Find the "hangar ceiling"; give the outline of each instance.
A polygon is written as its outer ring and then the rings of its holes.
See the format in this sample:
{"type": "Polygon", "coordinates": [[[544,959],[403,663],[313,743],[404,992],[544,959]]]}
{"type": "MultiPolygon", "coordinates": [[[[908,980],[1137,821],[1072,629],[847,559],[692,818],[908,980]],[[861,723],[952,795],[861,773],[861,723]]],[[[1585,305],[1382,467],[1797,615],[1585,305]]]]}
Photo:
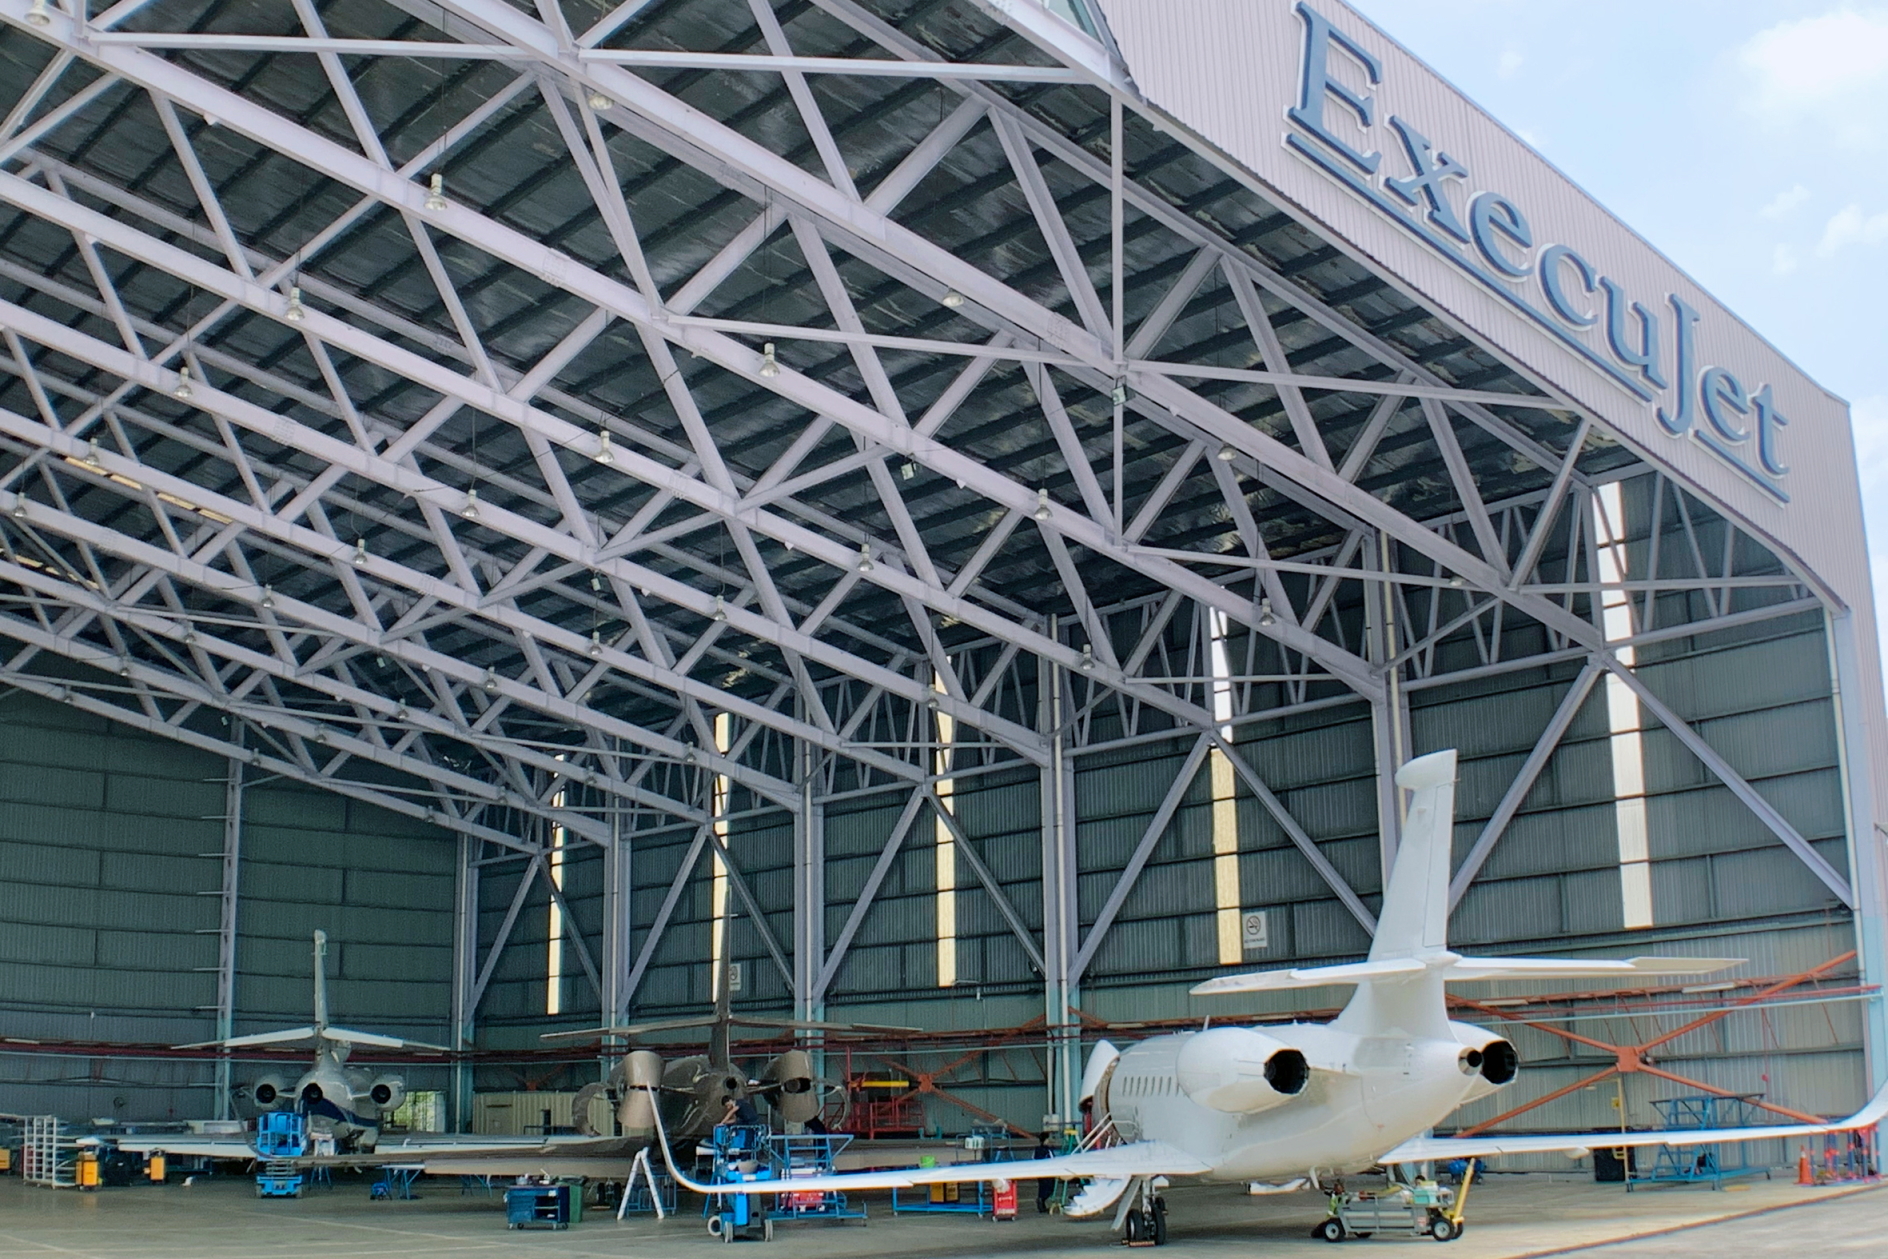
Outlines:
{"type": "Polygon", "coordinates": [[[763,802],[935,780],[939,715],[952,719],[959,775],[971,764],[1045,767],[1106,711],[1111,740],[1175,731],[1224,741],[1239,724],[1342,699],[1373,704],[1390,766],[1405,688],[1563,659],[1622,675],[1619,646],[1817,608],[1800,577],[1731,528],[1720,551],[1695,541],[1711,510],[1140,107],[1080,8],[937,0],[539,0],[215,0],[0,0],[0,159],[0,628],[8,683],[518,850],[537,851],[543,818],[602,845],[623,809],[706,827],[716,774],[763,802]],[[1607,634],[1592,503],[1599,485],[1641,475],[1657,484],[1627,595],[1631,634],[1607,634]],[[1230,716],[1217,709],[1206,646],[1216,635],[1235,659],[1230,716]],[[1065,707],[1044,715],[1048,677],[1064,680],[1065,707]],[[1689,547],[1646,545],[1682,520],[1689,547]]]}

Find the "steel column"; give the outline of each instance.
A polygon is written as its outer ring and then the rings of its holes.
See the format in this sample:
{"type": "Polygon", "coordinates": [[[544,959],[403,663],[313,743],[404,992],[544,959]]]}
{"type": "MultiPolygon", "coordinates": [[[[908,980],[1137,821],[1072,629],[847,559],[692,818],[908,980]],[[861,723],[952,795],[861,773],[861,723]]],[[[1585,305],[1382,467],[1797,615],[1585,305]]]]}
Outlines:
{"type": "MultiPolygon", "coordinates": [[[[229,760],[226,774],[218,948],[215,1038],[224,1041],[233,1035],[237,957],[245,761],[234,756],[229,760]]],[[[232,1065],[226,1049],[217,1058],[215,1077],[218,1119],[232,1118],[232,1065]]],[[[243,726],[237,721],[232,728],[231,741],[240,748],[243,742],[243,726]]]]}

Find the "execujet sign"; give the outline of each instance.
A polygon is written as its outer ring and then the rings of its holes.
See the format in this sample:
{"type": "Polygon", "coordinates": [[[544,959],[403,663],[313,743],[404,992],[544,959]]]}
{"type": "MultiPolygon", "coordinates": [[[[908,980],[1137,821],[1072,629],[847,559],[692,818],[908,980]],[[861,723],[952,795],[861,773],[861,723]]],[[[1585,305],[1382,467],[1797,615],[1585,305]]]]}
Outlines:
{"type": "Polygon", "coordinates": [[[1674,292],[1650,306],[1593,265],[1572,244],[1538,241],[1523,208],[1497,189],[1479,188],[1473,173],[1426,133],[1421,122],[1392,114],[1381,119],[1373,90],[1384,81],[1379,59],[1302,0],[1294,8],[1303,24],[1304,43],[1297,100],[1287,111],[1285,146],[1336,179],[1643,403],[1654,404],[1657,423],[1673,438],[1692,438],[1780,502],[1789,502],[1780,431],[1788,424],[1767,382],[1753,389],[1725,367],[1701,364],[1696,346],[1700,312],[1674,292]],[[1363,146],[1339,132],[1338,121],[1362,128],[1363,146]]]}

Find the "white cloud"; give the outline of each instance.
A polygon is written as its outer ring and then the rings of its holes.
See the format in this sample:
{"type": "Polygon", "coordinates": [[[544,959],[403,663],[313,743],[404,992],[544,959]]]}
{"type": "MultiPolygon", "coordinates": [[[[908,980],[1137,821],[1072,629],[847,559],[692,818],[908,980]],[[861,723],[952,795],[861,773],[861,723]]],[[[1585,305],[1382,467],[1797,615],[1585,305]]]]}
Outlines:
{"type": "Polygon", "coordinates": [[[1879,87],[1888,81],[1888,11],[1858,12],[1845,9],[1816,17],[1783,22],[1752,37],[1740,51],[1740,60],[1758,75],[1758,106],[1762,109],[1792,109],[1828,102],[1860,88],[1879,87]]]}
{"type": "Polygon", "coordinates": [[[1517,48],[1509,47],[1501,53],[1497,63],[1497,73],[1500,78],[1505,80],[1512,79],[1520,70],[1524,62],[1524,56],[1517,48]]]}
{"type": "Polygon", "coordinates": [[[1835,145],[1850,148],[1877,148],[1885,139],[1879,120],[1888,103],[1888,9],[1861,11],[1845,8],[1821,16],[1782,22],[1755,35],[1739,48],[1736,60],[1753,76],[1752,90],[1744,94],[1745,105],[1767,126],[1781,128],[1806,125],[1826,134],[1835,145]]]}
{"type": "Polygon", "coordinates": [[[1801,184],[1797,184],[1780,193],[1758,212],[1759,217],[1766,219],[1780,219],[1809,199],[1811,194],[1807,188],[1801,184]]]}
{"type": "Polygon", "coordinates": [[[1772,270],[1775,275],[1785,276],[1797,271],[1799,263],[1799,257],[1795,247],[1786,243],[1778,243],[1773,252],[1772,270]]]}
{"type": "Polygon", "coordinates": [[[1851,204],[1835,214],[1828,222],[1816,251],[1819,257],[1827,258],[1853,244],[1874,245],[1888,242],[1888,212],[1865,216],[1859,205],[1851,204]]]}

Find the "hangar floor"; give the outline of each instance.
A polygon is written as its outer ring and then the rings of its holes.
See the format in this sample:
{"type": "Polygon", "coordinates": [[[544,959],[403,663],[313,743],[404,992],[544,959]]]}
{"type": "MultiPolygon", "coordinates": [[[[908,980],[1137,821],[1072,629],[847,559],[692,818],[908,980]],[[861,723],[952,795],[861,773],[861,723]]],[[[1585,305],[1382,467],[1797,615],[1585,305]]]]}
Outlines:
{"type": "MultiPolygon", "coordinates": [[[[720,1247],[692,1212],[663,1224],[592,1217],[568,1232],[508,1232],[499,1202],[430,1184],[411,1202],[369,1203],[363,1186],[352,1183],[299,1200],[259,1201],[246,1179],[112,1190],[92,1194],[34,1189],[0,1178],[0,1254],[86,1259],[248,1259],[260,1251],[275,1259],[334,1259],[355,1256],[604,1259],[705,1255],[720,1247]]],[[[1725,1192],[1687,1187],[1635,1192],[1566,1177],[1500,1176],[1473,1191],[1467,1234],[1447,1251],[1452,1259],[1502,1259],[1598,1251],[1609,1259],[1707,1253],[1798,1255],[1811,1240],[1820,1254],[1881,1254],[1880,1215],[1888,1199],[1881,1188],[1804,1189],[1783,1180],[1747,1182],[1725,1192]]],[[[1103,1225],[1027,1215],[1013,1226],[950,1216],[889,1216],[889,1203],[874,1201],[871,1225],[807,1225],[785,1228],[766,1253],[778,1259],[847,1259],[896,1253],[903,1259],[1009,1254],[1084,1259],[1109,1252],[1111,1236],[1103,1225]]],[[[1223,1188],[1174,1190],[1169,1255],[1251,1253],[1286,1258],[1334,1253],[1307,1234],[1323,1210],[1310,1194],[1254,1200],[1223,1188]]]]}

